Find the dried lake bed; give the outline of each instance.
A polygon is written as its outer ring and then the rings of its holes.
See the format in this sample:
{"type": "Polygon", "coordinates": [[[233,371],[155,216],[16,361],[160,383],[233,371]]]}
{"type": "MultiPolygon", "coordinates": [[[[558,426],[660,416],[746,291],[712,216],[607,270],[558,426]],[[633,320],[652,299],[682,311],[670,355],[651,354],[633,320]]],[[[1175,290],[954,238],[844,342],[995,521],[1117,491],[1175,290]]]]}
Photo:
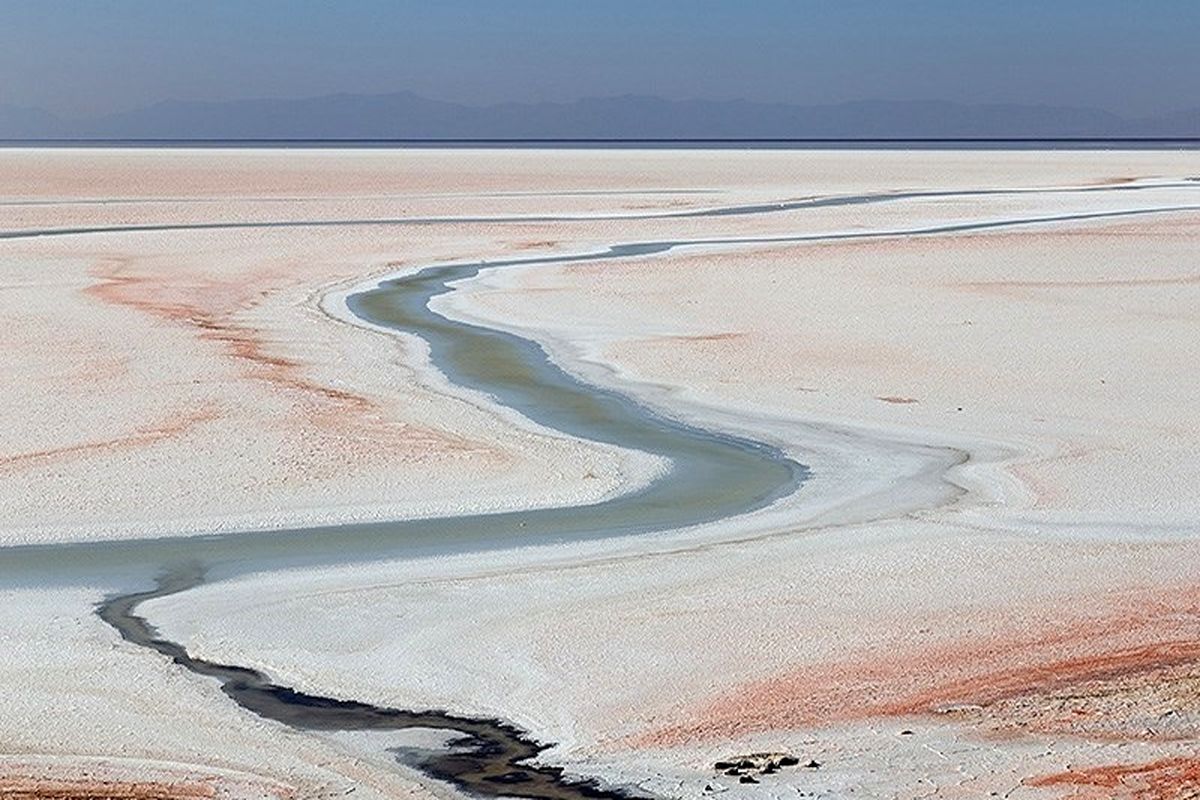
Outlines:
{"type": "MultiPolygon", "coordinates": [[[[1185,797],[1200,782],[1200,638],[1196,391],[1200,161],[1194,152],[1149,151],[23,150],[0,150],[0,263],[6,393],[0,475],[1,684],[0,785],[35,796],[154,796],[448,796],[481,788],[429,767],[454,730],[305,726],[260,713],[96,615],[96,605],[190,568],[204,579],[139,599],[135,612],[192,661],[236,666],[320,702],[491,721],[536,744],[554,785],[616,796],[1117,797],[1185,797]],[[713,766],[755,752],[787,752],[799,763],[745,781],[713,766]]],[[[514,766],[494,794],[554,796],[514,766]]]]}

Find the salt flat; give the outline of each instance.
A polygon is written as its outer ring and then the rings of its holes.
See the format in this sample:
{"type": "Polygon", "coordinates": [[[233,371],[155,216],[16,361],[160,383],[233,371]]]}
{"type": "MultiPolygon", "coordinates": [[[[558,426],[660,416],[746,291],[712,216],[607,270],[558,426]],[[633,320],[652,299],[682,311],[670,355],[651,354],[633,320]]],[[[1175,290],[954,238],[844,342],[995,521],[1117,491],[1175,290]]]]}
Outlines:
{"type": "MultiPolygon", "coordinates": [[[[144,604],[148,619],[196,655],[255,668],[298,690],[406,708],[434,708],[511,720],[554,747],[543,758],[579,774],[664,795],[959,797],[1179,797],[1197,785],[1197,495],[1196,361],[1200,186],[1194,152],[234,151],[0,151],[0,230],[467,217],[396,225],[114,231],[0,240],[6,394],[0,496],[6,544],[234,532],[253,537],[300,525],[589,503],[645,484],[662,466],[634,451],[567,438],[451,385],[428,364],[419,342],[353,324],[338,301],[351,287],[437,262],[591,251],[621,242],[706,241],[647,258],[491,269],[434,302],[439,313],[534,338],[567,370],[685,420],[774,444],[814,470],[799,492],[758,513],[688,529],[607,541],[282,572],[261,569],[144,604]],[[755,750],[786,750],[820,763],[743,784],[713,771],[712,761],[755,750]],[[872,201],[726,216],[669,216],[680,212],[860,195],[872,201]]],[[[383,797],[449,791],[380,757],[378,742],[295,733],[234,706],[211,685],[125,643],[91,614],[91,605],[129,577],[69,589],[15,589],[6,595],[4,633],[28,656],[0,658],[0,683],[22,697],[0,711],[0,745],[15,775],[100,761],[120,775],[172,761],[189,780],[210,770],[229,794],[337,793],[352,784],[383,797]]]]}

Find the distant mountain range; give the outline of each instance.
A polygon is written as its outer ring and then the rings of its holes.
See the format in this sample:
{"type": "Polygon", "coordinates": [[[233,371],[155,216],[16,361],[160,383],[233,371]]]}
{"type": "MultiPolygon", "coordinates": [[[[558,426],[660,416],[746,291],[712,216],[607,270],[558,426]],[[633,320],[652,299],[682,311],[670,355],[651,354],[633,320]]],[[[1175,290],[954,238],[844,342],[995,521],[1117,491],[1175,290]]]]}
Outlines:
{"type": "Polygon", "coordinates": [[[1096,109],[1029,105],[984,104],[972,105],[938,101],[865,101],[809,106],[744,101],[674,100],[634,95],[587,99],[565,103],[515,103],[475,106],[432,100],[405,92],[379,95],[336,94],[302,99],[261,99],[212,102],[165,101],[136,110],[83,119],[65,119],[39,109],[0,105],[0,139],[729,139],[790,138],[876,139],[885,138],[1063,138],[1200,137],[1200,107],[1152,118],[1132,119],[1096,109]]]}

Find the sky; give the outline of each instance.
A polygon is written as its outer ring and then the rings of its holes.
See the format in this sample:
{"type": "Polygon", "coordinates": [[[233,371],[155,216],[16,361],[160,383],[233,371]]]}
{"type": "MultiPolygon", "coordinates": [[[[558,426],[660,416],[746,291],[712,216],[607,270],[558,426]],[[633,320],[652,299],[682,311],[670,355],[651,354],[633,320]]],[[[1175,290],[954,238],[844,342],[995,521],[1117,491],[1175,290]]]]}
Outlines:
{"type": "Polygon", "coordinates": [[[345,0],[341,3],[298,0],[0,0],[0,104],[40,107],[71,118],[124,110],[166,99],[205,100],[410,91],[430,98],[472,103],[564,101],[587,97],[642,93],[670,98],[745,99],[805,105],[868,99],[1011,103],[1088,106],[1135,117],[1200,106],[1200,0],[1002,0],[531,0],[345,0]]]}

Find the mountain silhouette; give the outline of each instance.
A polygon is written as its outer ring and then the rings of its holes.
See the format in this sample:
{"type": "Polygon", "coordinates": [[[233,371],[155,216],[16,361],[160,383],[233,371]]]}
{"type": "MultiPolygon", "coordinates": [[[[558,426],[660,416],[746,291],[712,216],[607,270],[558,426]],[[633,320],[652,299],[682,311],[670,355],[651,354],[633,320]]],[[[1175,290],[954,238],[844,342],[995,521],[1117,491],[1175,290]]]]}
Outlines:
{"type": "Polygon", "coordinates": [[[0,139],[573,139],[719,139],[1056,138],[1200,137],[1200,107],[1146,119],[1131,119],[1097,109],[1017,104],[965,104],[942,101],[871,100],[811,106],[731,100],[676,100],[634,95],[586,99],[563,103],[511,103],[477,106],[433,100],[405,92],[372,95],[336,94],[300,99],[253,99],[209,102],[165,101],[130,111],[80,119],[65,119],[35,108],[0,106],[0,139]]]}

